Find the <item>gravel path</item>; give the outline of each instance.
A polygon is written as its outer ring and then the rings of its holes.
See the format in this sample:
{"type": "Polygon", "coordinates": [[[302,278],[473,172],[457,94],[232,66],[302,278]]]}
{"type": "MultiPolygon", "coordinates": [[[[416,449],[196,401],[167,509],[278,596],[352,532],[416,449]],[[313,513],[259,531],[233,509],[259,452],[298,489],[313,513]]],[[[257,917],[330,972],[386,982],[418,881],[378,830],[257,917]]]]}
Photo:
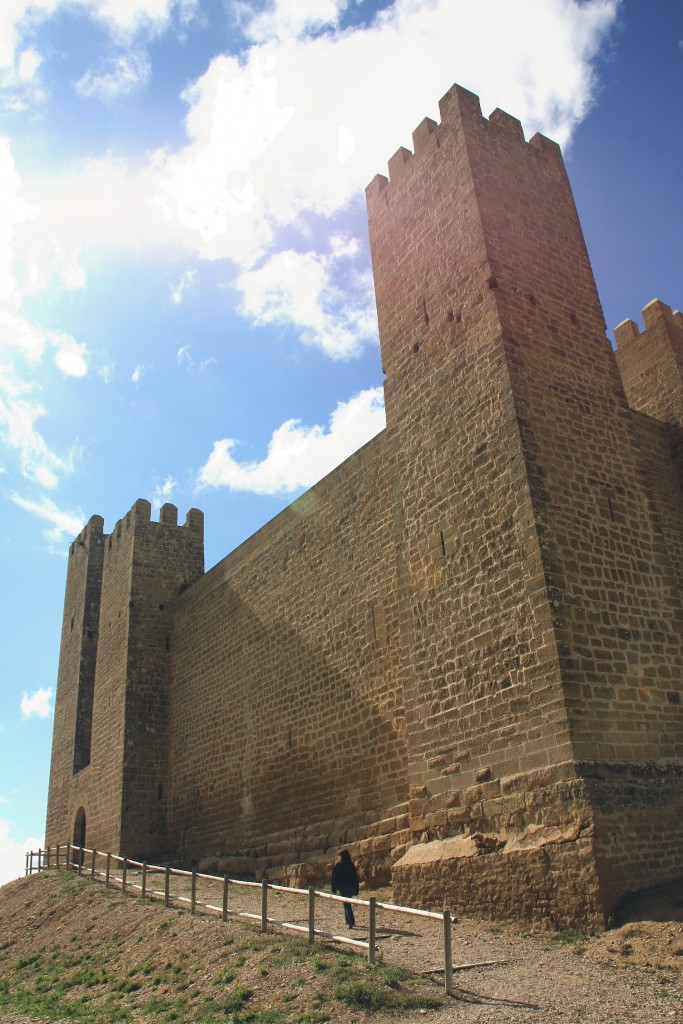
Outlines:
{"type": "MultiPolygon", "coordinates": [[[[454,966],[454,995],[451,1009],[419,1014],[419,1019],[433,1019],[446,1024],[502,1024],[506,1022],[533,1022],[547,1024],[683,1024],[683,955],[673,965],[659,952],[650,964],[630,962],[638,927],[631,924],[631,943],[614,933],[588,940],[577,937],[568,945],[548,934],[527,934],[515,926],[462,919],[452,925],[452,958],[454,966]],[[485,963],[489,966],[465,966],[485,963]]],[[[377,909],[377,944],[382,961],[423,973],[434,971],[434,983],[443,986],[443,924],[438,921],[377,909]]],[[[350,932],[344,927],[341,903],[328,899],[316,899],[316,929],[367,943],[368,935],[368,909],[363,906],[355,906],[356,928],[350,932]]],[[[307,900],[305,896],[268,890],[268,916],[307,928],[307,900]]],[[[261,888],[234,887],[229,892],[229,908],[261,917],[261,888]]],[[[222,907],[222,886],[198,878],[196,899],[222,907]]],[[[683,953],[683,925],[668,925],[680,948],[683,953]]],[[[393,902],[390,889],[372,892],[379,902],[393,902]]],[[[658,938],[666,925],[654,926],[658,938]]],[[[189,879],[183,889],[189,897],[189,879]]],[[[174,891],[181,891],[174,879],[174,891]]]]}

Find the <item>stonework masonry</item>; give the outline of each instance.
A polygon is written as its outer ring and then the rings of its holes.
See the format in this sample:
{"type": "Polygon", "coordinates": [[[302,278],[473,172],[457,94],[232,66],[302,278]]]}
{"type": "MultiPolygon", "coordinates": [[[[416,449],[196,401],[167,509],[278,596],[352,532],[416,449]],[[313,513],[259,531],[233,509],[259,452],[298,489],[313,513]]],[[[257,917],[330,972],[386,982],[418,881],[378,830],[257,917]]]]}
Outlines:
{"type": "Polygon", "coordinates": [[[52,754],[47,842],[73,840],[140,858],[173,860],[302,884],[324,881],[341,843],[351,850],[367,883],[393,881],[398,901],[566,927],[601,928],[626,894],[683,874],[683,317],[656,300],[643,310],[644,330],[628,319],[616,329],[617,352],[611,348],[560,149],[539,134],[526,143],[519,122],[498,109],[485,120],[474,95],[455,85],[440,102],[440,124],[426,118],[413,134],[414,152],[400,149],[366,190],[385,389],[387,429],[204,575],[201,513],[192,509],[183,528],[170,504],[153,524],[148,503],[139,500],[110,536],[95,516],[70,549],[52,754]]]}

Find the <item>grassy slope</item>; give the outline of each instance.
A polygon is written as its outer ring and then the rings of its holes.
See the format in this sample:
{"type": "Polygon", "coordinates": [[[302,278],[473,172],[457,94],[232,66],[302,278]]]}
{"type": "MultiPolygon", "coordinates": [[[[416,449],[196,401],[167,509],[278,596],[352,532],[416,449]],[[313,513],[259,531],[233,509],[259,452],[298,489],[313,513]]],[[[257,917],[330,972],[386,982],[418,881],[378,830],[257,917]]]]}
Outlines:
{"type": "Polygon", "coordinates": [[[362,958],[340,953],[277,933],[263,936],[249,925],[201,917],[132,898],[68,873],[52,873],[15,881],[0,889],[0,1009],[58,1020],[101,1024],[143,1021],[237,1024],[314,1024],[393,1020],[411,1011],[443,1005],[437,988],[397,968],[368,965],[362,958]]]}

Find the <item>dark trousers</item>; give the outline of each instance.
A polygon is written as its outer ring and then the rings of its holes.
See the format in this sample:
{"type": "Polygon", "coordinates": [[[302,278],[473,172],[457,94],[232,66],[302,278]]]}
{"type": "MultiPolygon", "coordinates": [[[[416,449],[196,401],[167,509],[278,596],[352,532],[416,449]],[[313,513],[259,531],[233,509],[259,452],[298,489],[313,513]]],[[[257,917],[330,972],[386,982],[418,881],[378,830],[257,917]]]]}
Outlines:
{"type": "MultiPolygon", "coordinates": [[[[352,904],[348,903],[343,903],[346,925],[349,927],[354,927],[355,921],[352,904]]],[[[354,891],[350,888],[340,888],[339,892],[341,896],[350,898],[355,895],[354,891]]]]}

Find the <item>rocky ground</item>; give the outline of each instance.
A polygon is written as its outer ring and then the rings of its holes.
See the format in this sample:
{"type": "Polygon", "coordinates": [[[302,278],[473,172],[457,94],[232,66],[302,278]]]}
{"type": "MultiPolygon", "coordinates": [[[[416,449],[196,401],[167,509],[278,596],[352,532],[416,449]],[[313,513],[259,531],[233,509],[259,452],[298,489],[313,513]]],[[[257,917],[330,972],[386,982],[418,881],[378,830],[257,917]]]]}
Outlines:
{"type": "MultiPolygon", "coordinates": [[[[53,872],[13,882],[0,889],[0,1023],[35,1024],[47,1019],[112,1024],[119,1021],[196,1022],[200,1024],[357,1024],[423,1020],[440,1024],[499,1024],[525,1022],[552,1024],[683,1024],[683,923],[675,920],[647,920],[648,915],[673,919],[680,913],[663,894],[630,908],[631,921],[601,935],[531,933],[518,927],[467,919],[453,924],[454,996],[443,996],[443,941],[440,923],[378,911],[379,967],[368,969],[361,947],[324,946],[286,937],[278,928],[261,937],[257,922],[233,917],[224,925],[217,914],[199,914],[122,894],[83,877],[53,872]]],[[[367,909],[359,906],[355,931],[344,931],[340,904],[322,899],[316,905],[316,927],[362,942],[367,939],[367,909]]],[[[274,918],[306,926],[306,897],[271,893],[268,914],[274,918]]],[[[230,911],[260,914],[260,890],[236,889],[230,891],[230,911]]],[[[220,889],[200,881],[198,900],[221,907],[220,889]]],[[[390,902],[390,890],[373,893],[380,901],[390,902]]]]}

